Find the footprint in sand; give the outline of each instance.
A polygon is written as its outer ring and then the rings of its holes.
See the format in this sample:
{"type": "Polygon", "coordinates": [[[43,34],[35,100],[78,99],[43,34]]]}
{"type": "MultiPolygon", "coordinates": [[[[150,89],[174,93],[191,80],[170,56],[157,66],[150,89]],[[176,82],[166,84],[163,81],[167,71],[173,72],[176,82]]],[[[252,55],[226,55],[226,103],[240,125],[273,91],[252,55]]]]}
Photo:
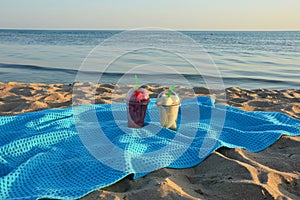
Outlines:
{"type": "Polygon", "coordinates": [[[35,102],[34,102],[31,104],[29,109],[33,111],[41,110],[44,109],[48,108],[48,104],[47,104],[43,102],[37,101],[35,102]]]}
{"type": "Polygon", "coordinates": [[[248,101],[248,99],[240,98],[234,98],[230,100],[231,102],[238,103],[243,103],[248,101]]]}
{"type": "Polygon", "coordinates": [[[34,88],[30,87],[21,87],[19,88],[12,88],[9,92],[13,93],[17,95],[26,96],[24,97],[29,97],[33,96],[32,90],[33,92],[34,88]]]}
{"type": "Polygon", "coordinates": [[[250,106],[259,107],[268,107],[273,106],[273,103],[272,102],[264,101],[250,101],[249,104],[250,106]]]}
{"type": "Polygon", "coordinates": [[[63,95],[59,93],[54,93],[48,96],[44,99],[46,102],[61,102],[65,100],[63,95]]]}
{"type": "Polygon", "coordinates": [[[96,89],[96,94],[110,93],[112,93],[112,90],[108,88],[100,87],[96,89]]]}
{"type": "Polygon", "coordinates": [[[300,114],[300,103],[296,105],[295,104],[292,108],[292,111],[296,113],[296,114],[300,114]]]}

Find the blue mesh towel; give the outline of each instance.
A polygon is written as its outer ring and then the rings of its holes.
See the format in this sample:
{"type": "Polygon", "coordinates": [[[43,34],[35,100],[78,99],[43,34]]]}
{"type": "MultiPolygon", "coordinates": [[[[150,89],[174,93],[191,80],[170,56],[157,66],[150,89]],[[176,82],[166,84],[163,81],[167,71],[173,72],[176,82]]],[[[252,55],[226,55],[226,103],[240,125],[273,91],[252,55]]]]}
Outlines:
{"type": "Polygon", "coordinates": [[[131,173],[137,178],[162,167],[181,168],[192,167],[202,161],[219,147],[224,146],[232,148],[244,148],[254,152],[262,150],[274,143],[283,134],[293,136],[300,135],[300,121],[284,114],[272,112],[247,112],[231,107],[215,105],[213,100],[207,97],[199,97],[183,101],[178,118],[178,131],[173,131],[161,127],[159,121],[159,113],[153,98],[149,104],[145,121],[145,127],[141,129],[127,129],[126,105],[122,104],[85,105],[71,108],[47,110],[11,116],[0,117],[0,199],[28,199],[49,198],[70,199],[79,198],[92,191],[113,184],[131,173]]]}

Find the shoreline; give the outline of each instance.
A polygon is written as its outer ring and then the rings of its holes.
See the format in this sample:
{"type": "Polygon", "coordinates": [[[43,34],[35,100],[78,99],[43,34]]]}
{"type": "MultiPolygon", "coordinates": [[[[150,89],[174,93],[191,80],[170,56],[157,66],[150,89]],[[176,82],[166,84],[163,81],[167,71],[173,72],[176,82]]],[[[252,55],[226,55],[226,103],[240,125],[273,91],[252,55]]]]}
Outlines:
{"type": "MultiPolygon", "coordinates": [[[[241,199],[250,196],[254,199],[276,199],[280,198],[295,199],[300,198],[300,136],[294,137],[283,136],[272,146],[258,153],[254,153],[239,148],[233,149],[222,148],[218,150],[201,163],[191,168],[183,169],[172,169],[166,168],[155,171],[142,178],[136,180],[124,179],[108,187],[96,190],[81,198],[81,200],[96,199],[144,199],[146,195],[148,199],[241,199]]],[[[116,102],[123,102],[126,93],[131,86],[122,86],[114,84],[100,84],[86,83],[64,84],[22,83],[15,82],[0,83],[0,116],[11,115],[53,108],[62,108],[84,104],[94,103],[98,104],[116,102]]],[[[209,90],[203,87],[189,88],[178,87],[174,89],[182,99],[197,96],[209,96],[216,99],[216,103],[233,106],[248,111],[260,111],[281,112],[300,120],[300,90],[295,89],[283,90],[273,90],[261,89],[249,90],[236,87],[227,88],[223,91],[217,90],[209,90]]],[[[145,86],[151,98],[155,98],[165,87],[159,86],[145,86]]]]}

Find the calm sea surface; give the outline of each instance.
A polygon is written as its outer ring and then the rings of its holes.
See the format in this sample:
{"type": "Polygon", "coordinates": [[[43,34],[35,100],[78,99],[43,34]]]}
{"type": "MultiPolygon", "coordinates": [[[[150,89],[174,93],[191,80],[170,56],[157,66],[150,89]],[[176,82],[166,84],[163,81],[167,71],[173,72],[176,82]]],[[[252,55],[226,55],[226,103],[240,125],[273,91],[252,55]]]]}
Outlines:
{"type": "MultiPolygon", "coordinates": [[[[140,73],[161,75],[175,84],[180,84],[172,74],[174,70],[180,73],[194,85],[205,85],[205,78],[206,74],[212,80],[221,78],[225,87],[236,86],[249,89],[260,88],[277,89],[300,88],[300,32],[296,31],[280,32],[258,32],[204,31],[186,31],[178,33],[163,31],[140,31],[125,35],[120,31],[76,31],[0,30],[0,82],[18,81],[23,82],[64,83],[71,83],[78,80],[76,76],[80,70],[86,76],[86,80],[96,80],[95,77],[99,76],[99,71],[106,72],[100,82],[118,82],[124,73],[132,74],[140,73]],[[169,45],[187,53],[190,57],[186,60],[165,49],[169,45]],[[203,65],[203,71],[195,71],[187,60],[200,59],[203,65]],[[196,49],[198,44],[204,53],[200,55],[196,49]],[[103,65],[110,63],[110,67],[106,71],[103,65]],[[189,44],[185,38],[191,38],[193,45],[189,44]],[[118,54],[127,50],[126,54],[118,54]],[[217,68],[212,67],[214,62],[217,68]]],[[[153,83],[157,82],[153,78],[153,83]]]]}

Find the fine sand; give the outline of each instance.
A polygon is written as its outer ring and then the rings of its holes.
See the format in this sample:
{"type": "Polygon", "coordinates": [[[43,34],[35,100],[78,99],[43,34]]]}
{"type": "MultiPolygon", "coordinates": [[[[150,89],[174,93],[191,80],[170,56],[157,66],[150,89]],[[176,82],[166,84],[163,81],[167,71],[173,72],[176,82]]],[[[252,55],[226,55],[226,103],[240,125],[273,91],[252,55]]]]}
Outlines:
{"type": "MultiPolygon", "coordinates": [[[[291,137],[283,136],[280,140],[270,147],[258,153],[254,153],[241,149],[231,149],[221,148],[210,156],[203,162],[193,168],[185,169],[160,169],[142,178],[135,180],[126,178],[111,186],[93,192],[82,198],[82,200],[93,199],[254,199],[300,199],[300,137],[291,137]]],[[[110,84],[76,83],[67,85],[61,84],[43,84],[35,83],[29,84],[13,82],[0,83],[0,115],[10,115],[46,109],[67,107],[80,104],[122,102],[125,94],[130,86],[123,87],[118,85],[110,84]]],[[[200,87],[191,89],[178,87],[174,89],[182,97],[186,98],[205,95],[215,98],[217,103],[234,106],[247,111],[273,111],[285,113],[300,120],[300,90],[268,90],[264,89],[248,90],[235,87],[228,88],[224,91],[210,90],[200,87]]],[[[146,86],[145,88],[149,91],[150,97],[154,97],[165,88],[158,86],[146,86]]]]}

